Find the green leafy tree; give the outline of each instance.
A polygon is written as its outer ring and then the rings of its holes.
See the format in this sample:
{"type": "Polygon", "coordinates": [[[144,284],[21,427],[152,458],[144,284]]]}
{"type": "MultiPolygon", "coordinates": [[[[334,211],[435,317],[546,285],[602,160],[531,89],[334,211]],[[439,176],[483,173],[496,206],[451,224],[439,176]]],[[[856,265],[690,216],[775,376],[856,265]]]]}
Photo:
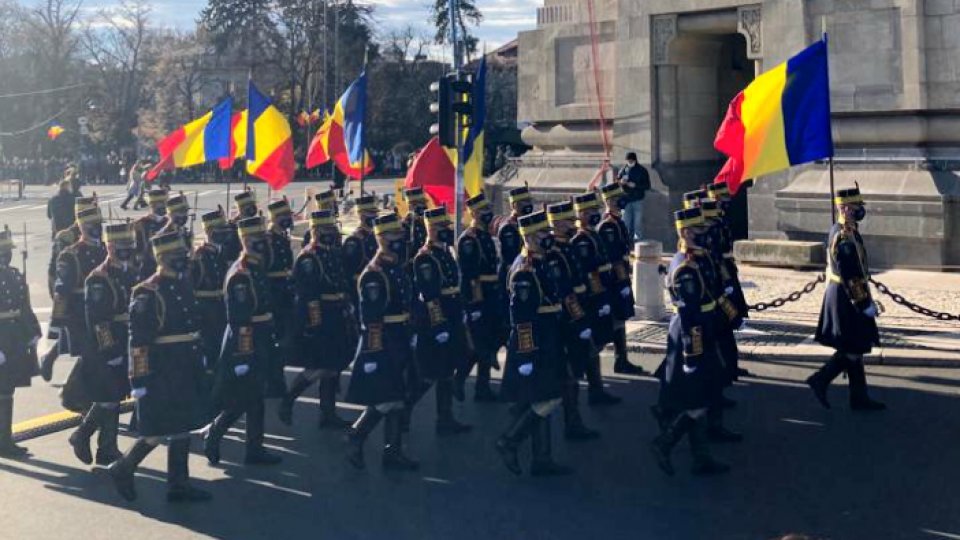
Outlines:
{"type": "MultiPolygon", "coordinates": [[[[464,52],[469,60],[478,50],[478,39],[471,33],[470,28],[479,25],[483,19],[483,15],[473,0],[457,0],[457,11],[455,15],[457,28],[464,46],[464,52]]],[[[442,45],[450,42],[450,17],[447,0],[434,0],[431,10],[431,21],[436,28],[435,42],[442,45]]]]}

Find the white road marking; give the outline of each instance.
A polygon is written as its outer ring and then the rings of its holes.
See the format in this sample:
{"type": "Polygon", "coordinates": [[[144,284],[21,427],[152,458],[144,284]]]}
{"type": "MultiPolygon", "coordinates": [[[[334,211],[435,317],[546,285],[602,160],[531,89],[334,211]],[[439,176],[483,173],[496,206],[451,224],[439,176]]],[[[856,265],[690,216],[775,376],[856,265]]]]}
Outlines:
{"type": "Polygon", "coordinates": [[[22,209],[27,208],[30,206],[28,205],[20,205],[11,207],[7,208],[4,208],[0,209],[0,212],[4,212],[8,211],[22,209]]]}
{"type": "MultiPolygon", "coordinates": [[[[201,192],[198,196],[201,197],[205,197],[209,195],[218,193],[221,191],[217,190],[209,190],[201,192]]],[[[225,191],[222,192],[225,193],[225,191]]]]}
{"type": "Polygon", "coordinates": [[[46,209],[48,205],[44,204],[43,205],[39,205],[29,208],[31,210],[35,210],[46,209]]]}

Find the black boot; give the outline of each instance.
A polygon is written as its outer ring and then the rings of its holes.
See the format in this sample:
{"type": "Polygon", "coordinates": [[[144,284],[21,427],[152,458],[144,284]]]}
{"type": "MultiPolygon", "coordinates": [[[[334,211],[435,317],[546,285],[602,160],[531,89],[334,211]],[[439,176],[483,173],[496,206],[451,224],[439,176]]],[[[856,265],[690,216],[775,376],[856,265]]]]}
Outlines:
{"type": "Polygon", "coordinates": [[[492,361],[486,359],[477,366],[477,377],[475,382],[474,397],[474,401],[480,403],[488,403],[497,402],[499,398],[492,389],[490,384],[492,364],[496,362],[495,353],[492,361]]]}
{"type": "Polygon", "coordinates": [[[109,466],[107,470],[113,481],[115,487],[120,495],[128,501],[134,501],[137,497],[134,480],[134,474],[140,463],[157,447],[143,439],[138,439],[131,449],[122,457],[109,466]]]}
{"type": "Polygon", "coordinates": [[[233,424],[238,420],[242,413],[232,409],[222,411],[219,415],[218,414],[210,425],[203,439],[203,451],[208,460],[209,464],[214,465],[219,464],[221,457],[220,447],[222,439],[233,424]]]}
{"type": "Polygon", "coordinates": [[[453,379],[452,392],[454,399],[460,402],[464,402],[466,397],[465,392],[466,382],[470,373],[475,365],[479,365],[474,354],[466,362],[466,364],[458,368],[453,379]]]}
{"type": "Polygon", "coordinates": [[[708,433],[708,440],[712,442],[721,443],[738,443],[743,441],[743,435],[728,429],[723,425],[723,410],[722,406],[718,405],[709,409],[707,413],[708,433]]]}
{"type": "Polygon", "coordinates": [[[118,406],[113,408],[104,408],[100,413],[100,430],[98,434],[98,448],[96,454],[96,464],[100,466],[108,466],[123,456],[118,447],[119,415],[119,403],[118,406]]]}
{"type": "Polygon", "coordinates": [[[419,463],[404,455],[402,447],[402,416],[400,410],[394,410],[387,414],[385,428],[385,444],[383,454],[382,463],[384,470],[413,471],[419,469],[419,463]]]}
{"type": "Polygon", "coordinates": [[[518,449],[521,443],[531,434],[540,418],[531,408],[527,407],[523,411],[518,414],[509,428],[496,442],[496,448],[508,470],[517,475],[522,475],[522,469],[519,462],[518,449]]]}
{"type": "Polygon", "coordinates": [[[412,412],[416,406],[429,391],[433,387],[433,383],[423,380],[415,380],[412,384],[411,388],[413,388],[406,398],[404,408],[400,410],[400,425],[402,433],[409,433],[412,417],[412,412]]]}
{"type": "Polygon", "coordinates": [[[325,377],[320,380],[319,384],[320,416],[318,424],[319,429],[324,430],[335,430],[339,431],[350,427],[351,422],[338,416],[336,410],[336,403],[338,378],[335,376],[331,377],[325,377]]]}
{"type": "Polygon", "coordinates": [[[552,419],[549,415],[548,417],[540,418],[536,425],[532,440],[532,460],[530,472],[532,476],[559,476],[572,474],[573,470],[569,467],[558,464],[553,460],[552,453],[552,438],[551,427],[552,419]]]}
{"type": "Polygon", "coordinates": [[[863,362],[862,361],[849,361],[847,370],[849,383],[850,399],[850,405],[852,410],[857,411],[878,411],[886,409],[886,405],[870,398],[867,392],[867,386],[863,362]]]}
{"type": "Polygon", "coordinates": [[[29,453],[28,450],[15,444],[13,439],[12,430],[13,404],[13,395],[8,396],[0,396],[0,457],[14,459],[26,457],[29,453]]]}
{"type": "Polygon", "coordinates": [[[290,388],[282,399],[278,408],[278,416],[281,423],[288,426],[292,425],[293,408],[296,401],[302,393],[308,389],[314,382],[306,376],[304,372],[300,372],[296,377],[292,383],[290,388]]]}
{"type": "Polygon", "coordinates": [[[244,461],[245,465],[276,465],[282,462],[282,458],[267,451],[264,446],[265,420],[265,408],[263,400],[259,399],[246,411],[246,451],[244,461]]]}
{"type": "Polygon", "coordinates": [[[563,397],[563,401],[564,433],[565,439],[572,441],[582,441],[599,439],[600,435],[598,431],[587,428],[584,423],[579,408],[579,386],[575,380],[571,380],[565,385],[563,397]]]}
{"type": "Polygon", "coordinates": [[[60,353],[59,341],[53,344],[51,348],[41,359],[39,367],[39,373],[45,382],[50,382],[52,379],[54,362],[56,361],[60,353]]]}
{"type": "Polygon", "coordinates": [[[698,418],[690,428],[689,437],[691,449],[693,457],[692,473],[697,476],[708,476],[726,473],[730,470],[729,466],[714,460],[710,454],[707,433],[707,422],[705,418],[698,418]]]}
{"type": "Polygon", "coordinates": [[[807,378],[806,382],[813,391],[817,399],[825,409],[831,409],[827,396],[827,391],[832,381],[841,373],[846,369],[847,359],[841,352],[835,352],[830,359],[814,374],[807,378]]]}
{"type": "Polygon", "coordinates": [[[642,375],[646,374],[645,370],[641,367],[629,363],[626,336],[626,328],[614,328],[614,339],[613,343],[615,351],[615,362],[614,371],[619,374],[634,375],[642,375]]]}
{"type": "Polygon", "coordinates": [[[68,440],[77,459],[86,465],[92,464],[94,459],[90,446],[90,440],[99,427],[104,410],[94,403],[83,417],[80,424],[77,428],[70,436],[68,440]]]}
{"type": "Polygon", "coordinates": [[[363,451],[363,445],[370,433],[376,428],[383,416],[377,409],[372,407],[367,407],[350,429],[347,436],[348,441],[350,445],[350,451],[348,455],[348,461],[356,468],[361,470],[365,468],[365,463],[363,451]]]}
{"type": "Polygon", "coordinates": [[[686,413],[682,413],[671,422],[667,419],[663,420],[666,425],[661,434],[652,441],[651,448],[658,465],[667,475],[672,476],[675,474],[671,459],[671,452],[676,445],[694,424],[694,420],[686,413]]]}
{"type": "Polygon", "coordinates": [[[436,401],[437,415],[436,434],[442,436],[455,435],[472,431],[472,426],[460,422],[455,419],[452,411],[453,403],[453,389],[454,383],[452,379],[442,379],[436,382],[436,401]]]}
{"type": "Polygon", "coordinates": [[[167,462],[168,486],[167,501],[175,503],[184,502],[200,502],[212,500],[212,496],[209,492],[193,487],[189,481],[189,459],[190,439],[186,437],[172,439],[168,447],[167,462]]]}
{"type": "Polygon", "coordinates": [[[600,366],[600,358],[599,354],[595,354],[588,359],[586,373],[588,384],[588,403],[592,406],[606,406],[615,405],[621,403],[622,399],[616,396],[611,395],[604,390],[600,366]]]}

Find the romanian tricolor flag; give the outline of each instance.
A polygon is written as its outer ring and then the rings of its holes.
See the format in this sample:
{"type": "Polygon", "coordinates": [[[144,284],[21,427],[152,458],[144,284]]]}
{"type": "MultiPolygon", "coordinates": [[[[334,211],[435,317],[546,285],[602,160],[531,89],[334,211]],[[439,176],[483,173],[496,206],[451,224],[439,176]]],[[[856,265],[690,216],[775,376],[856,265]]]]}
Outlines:
{"type": "Polygon", "coordinates": [[[59,123],[54,123],[48,128],[47,133],[48,138],[52,141],[54,141],[61,135],[66,131],[59,123]]]}
{"type": "Polygon", "coordinates": [[[715,148],[730,158],[716,181],[726,180],[731,193],[736,193],[743,181],[786,169],[792,166],[833,156],[833,145],[831,131],[827,44],[825,39],[812,45],[787,61],[760,75],[732,101],[715,139],[715,148]]]}
{"type": "Polygon", "coordinates": [[[230,148],[228,156],[219,160],[219,165],[222,170],[230,169],[236,159],[242,159],[246,157],[247,141],[247,109],[239,112],[234,113],[231,120],[231,129],[230,148]]]}
{"type": "Polygon", "coordinates": [[[334,116],[340,120],[343,128],[343,139],[351,167],[359,168],[366,157],[365,140],[365,122],[367,78],[365,70],[346,90],[336,105],[334,116]]]}
{"type": "MultiPolygon", "coordinates": [[[[328,162],[332,159],[339,170],[346,176],[356,180],[361,177],[360,167],[352,165],[346,149],[343,133],[343,125],[342,108],[336,108],[333,115],[324,113],[324,121],[314,136],[310,144],[307,155],[306,168],[313,168],[328,162]]],[[[373,170],[373,163],[368,152],[365,152],[365,166],[362,175],[369,175],[373,170]]]]}
{"type": "Polygon", "coordinates": [[[227,98],[205,115],[188,123],[170,134],[157,144],[161,162],[169,160],[175,168],[188,167],[228,157],[230,149],[232,106],[232,98],[227,98]]]}
{"type": "Polygon", "coordinates": [[[265,181],[274,189],[280,189],[293,180],[295,169],[291,128],[285,116],[274,106],[270,100],[259,91],[251,81],[248,88],[248,105],[246,157],[248,173],[265,181]]]}

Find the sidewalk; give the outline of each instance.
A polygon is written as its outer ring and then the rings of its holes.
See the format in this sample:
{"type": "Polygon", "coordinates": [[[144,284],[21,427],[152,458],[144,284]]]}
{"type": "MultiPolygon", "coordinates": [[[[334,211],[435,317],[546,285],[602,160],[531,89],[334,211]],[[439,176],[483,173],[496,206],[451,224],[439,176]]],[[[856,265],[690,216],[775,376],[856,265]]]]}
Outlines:
{"type": "MultiPolygon", "coordinates": [[[[813,292],[783,306],[761,312],[752,312],[746,328],[738,333],[741,358],[755,361],[823,363],[834,351],[813,341],[825,284],[820,284],[813,292]]],[[[960,322],[932,319],[915,313],[874,290],[874,296],[886,311],[878,318],[882,345],[866,358],[867,363],[900,366],[960,367],[960,322]]],[[[960,314],[960,275],[935,272],[893,270],[875,274],[874,278],[911,301],[937,311],[960,314]]],[[[785,296],[817,277],[819,272],[744,266],[741,270],[741,278],[748,303],[768,302],[778,297],[785,296]]],[[[649,354],[664,354],[666,347],[667,321],[628,321],[628,349],[649,354]]]]}

